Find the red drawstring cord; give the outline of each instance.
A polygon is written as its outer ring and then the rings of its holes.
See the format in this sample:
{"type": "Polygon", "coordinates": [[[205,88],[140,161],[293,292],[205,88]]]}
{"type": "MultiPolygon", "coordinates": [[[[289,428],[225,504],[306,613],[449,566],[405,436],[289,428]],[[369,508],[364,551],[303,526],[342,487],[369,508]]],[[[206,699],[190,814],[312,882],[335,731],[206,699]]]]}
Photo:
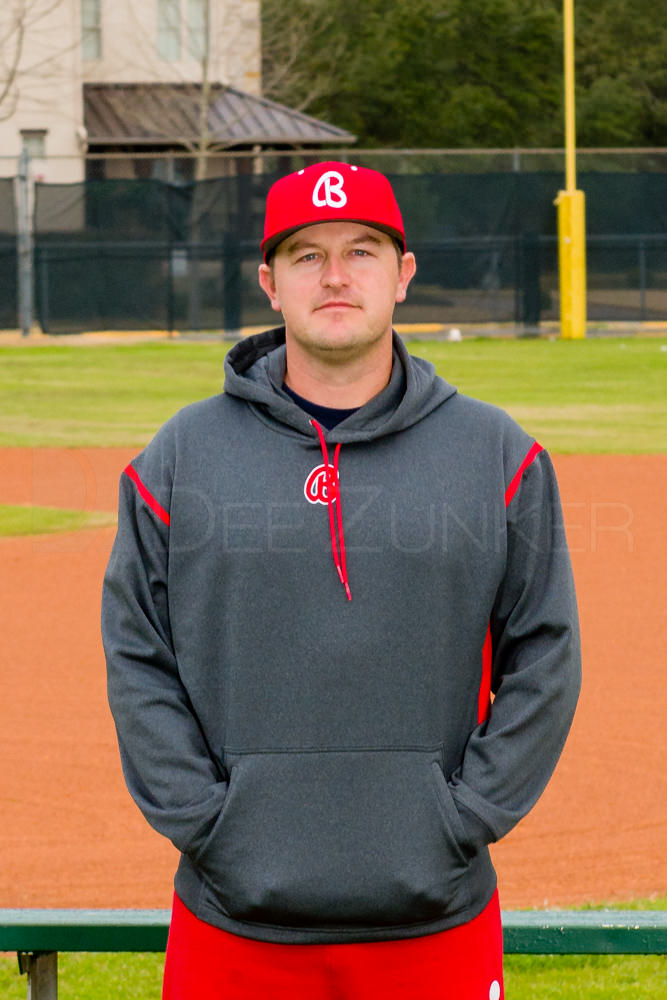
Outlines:
{"type": "Polygon", "coordinates": [[[329,463],[328,452],[322,428],[314,419],[311,423],[318,435],[323,456],[327,480],[327,499],[333,560],[340,579],[345,589],[349,601],[351,596],[347,575],[344,536],[342,518],[340,492],[338,486],[338,463],[341,444],[337,444],[334,454],[333,467],[329,463]],[[334,510],[333,505],[336,498],[338,502],[336,513],[336,524],[334,520],[334,510]]]}

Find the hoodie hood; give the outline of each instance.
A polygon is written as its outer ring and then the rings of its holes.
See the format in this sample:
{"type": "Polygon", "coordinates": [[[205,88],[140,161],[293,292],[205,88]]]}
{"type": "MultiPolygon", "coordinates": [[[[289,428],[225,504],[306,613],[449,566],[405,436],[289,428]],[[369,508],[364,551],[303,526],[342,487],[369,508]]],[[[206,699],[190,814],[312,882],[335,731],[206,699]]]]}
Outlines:
{"type": "MultiPolygon", "coordinates": [[[[431,363],[410,355],[398,335],[394,332],[392,373],[388,384],[381,392],[326,434],[327,440],[343,444],[372,440],[403,430],[418,422],[456,393],[456,389],[437,375],[431,363]]],[[[316,439],[317,435],[310,418],[282,388],[286,369],[285,328],[279,327],[243,340],[231,349],[225,359],[225,393],[244,400],[252,406],[260,417],[271,423],[277,431],[316,439]]]]}

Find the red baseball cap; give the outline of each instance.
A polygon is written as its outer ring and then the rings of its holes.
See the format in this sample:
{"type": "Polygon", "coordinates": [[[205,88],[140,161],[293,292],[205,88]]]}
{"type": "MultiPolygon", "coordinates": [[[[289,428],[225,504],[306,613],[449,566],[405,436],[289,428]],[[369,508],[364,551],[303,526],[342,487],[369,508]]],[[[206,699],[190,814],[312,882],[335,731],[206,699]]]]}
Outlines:
{"type": "Polygon", "coordinates": [[[312,165],[281,178],[272,185],[267,195],[264,235],[261,246],[265,259],[278,244],[292,233],[306,226],[329,221],[355,221],[380,229],[399,241],[404,253],[406,249],[403,220],[390,183],[386,177],[375,170],[334,161],[329,161],[312,165]]]}

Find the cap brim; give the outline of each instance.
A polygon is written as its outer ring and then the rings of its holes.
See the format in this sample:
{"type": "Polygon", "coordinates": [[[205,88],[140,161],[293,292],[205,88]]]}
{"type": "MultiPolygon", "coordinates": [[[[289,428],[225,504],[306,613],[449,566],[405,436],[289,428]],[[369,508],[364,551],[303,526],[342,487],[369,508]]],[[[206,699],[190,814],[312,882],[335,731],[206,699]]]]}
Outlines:
{"type": "Polygon", "coordinates": [[[391,227],[365,219],[355,218],[341,218],[339,219],[315,219],[281,231],[265,239],[261,244],[261,250],[265,257],[276,249],[278,245],[294,233],[309,226],[338,221],[343,222],[355,222],[381,231],[400,242],[404,253],[406,252],[405,235],[400,231],[391,227]]]}

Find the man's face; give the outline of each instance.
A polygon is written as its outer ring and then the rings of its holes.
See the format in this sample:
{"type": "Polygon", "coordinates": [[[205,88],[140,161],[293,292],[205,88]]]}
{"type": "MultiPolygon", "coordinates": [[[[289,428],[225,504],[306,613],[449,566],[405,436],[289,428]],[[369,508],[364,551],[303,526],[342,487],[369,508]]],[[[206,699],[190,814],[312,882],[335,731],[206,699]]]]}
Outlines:
{"type": "Polygon", "coordinates": [[[273,309],[282,313],[285,321],[288,350],[291,343],[307,354],[343,360],[356,357],[384,340],[390,343],[394,304],[405,299],[408,285],[415,272],[414,255],[404,254],[399,262],[394,241],[385,233],[360,223],[348,222],[328,222],[305,227],[287,238],[277,247],[271,266],[260,265],[259,282],[269,298],[273,309]]]}

